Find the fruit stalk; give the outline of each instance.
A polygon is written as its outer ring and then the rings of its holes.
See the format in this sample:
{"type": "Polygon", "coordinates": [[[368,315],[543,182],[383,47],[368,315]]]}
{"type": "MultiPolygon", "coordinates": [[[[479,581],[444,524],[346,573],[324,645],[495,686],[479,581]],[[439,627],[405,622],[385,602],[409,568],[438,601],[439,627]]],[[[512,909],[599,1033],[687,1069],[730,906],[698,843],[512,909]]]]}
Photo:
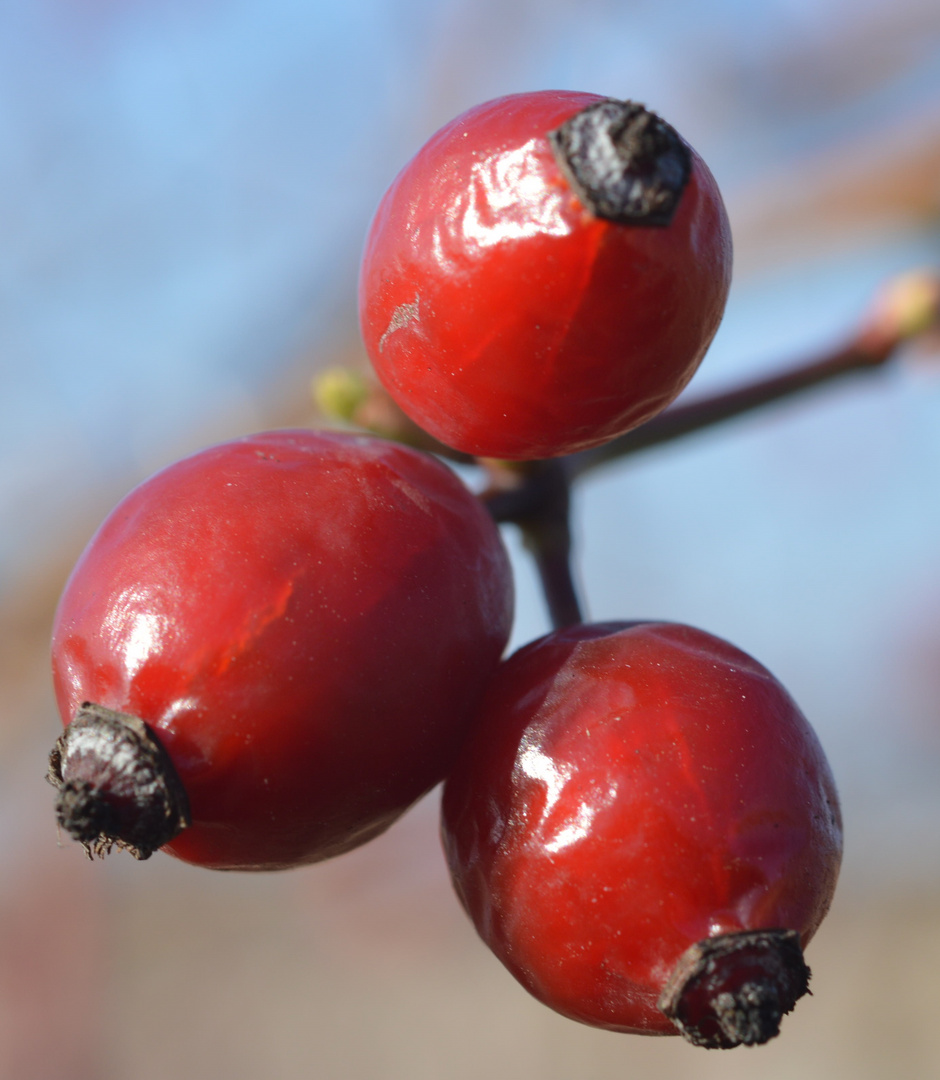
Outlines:
{"type": "Polygon", "coordinates": [[[484,461],[491,482],[481,498],[496,522],[513,523],[521,529],[525,546],[534,559],[553,628],[558,629],[585,621],[574,578],[571,555],[570,502],[570,479],[565,459],[549,459],[544,461],[521,464],[489,460],[484,461]]]}

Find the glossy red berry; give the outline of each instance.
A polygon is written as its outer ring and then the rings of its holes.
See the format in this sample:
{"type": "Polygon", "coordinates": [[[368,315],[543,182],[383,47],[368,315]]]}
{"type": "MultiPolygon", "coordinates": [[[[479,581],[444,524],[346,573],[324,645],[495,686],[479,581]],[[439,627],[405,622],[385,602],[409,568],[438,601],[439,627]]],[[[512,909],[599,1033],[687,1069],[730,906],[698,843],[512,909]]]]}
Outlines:
{"type": "Polygon", "coordinates": [[[200,452],[158,473],[123,499],[94,537],[67,584],[57,612],[53,641],[54,685],[66,733],[52,759],[63,824],[91,848],[119,840],[145,855],[158,846],[187,861],[210,867],[269,869],[316,861],[349,849],[380,832],[446,774],[505,645],[511,621],[512,587],[507,557],[493,522],[453,472],[429,456],[376,438],[300,430],[255,435],[200,452]],[[182,793],[157,791],[166,758],[182,785],[182,793]]]}
{"type": "Polygon", "coordinates": [[[360,322],[367,350],[381,382],[413,421],[445,443],[470,454],[511,459],[551,457],[598,445],[644,422],[667,405],[689,381],[720,324],[732,273],[730,228],[718,189],[706,165],[669,125],[639,105],[581,93],[548,91],[507,96],[473,108],[440,130],[400,172],[380,204],[368,236],[360,274],[360,322]]]}
{"type": "Polygon", "coordinates": [[[654,1034],[684,1033],[692,1042],[715,1047],[766,1041],[807,985],[801,951],[824,918],[834,892],[841,855],[841,820],[834,783],[816,736],[786,691],[762,666],[732,645],[692,627],[665,623],[609,623],[560,630],[520,650],[502,665],[484,702],[480,721],[444,789],[442,836],[457,892],[484,940],[522,984],[549,1006],[576,1020],[617,1031],[654,1034]]]}

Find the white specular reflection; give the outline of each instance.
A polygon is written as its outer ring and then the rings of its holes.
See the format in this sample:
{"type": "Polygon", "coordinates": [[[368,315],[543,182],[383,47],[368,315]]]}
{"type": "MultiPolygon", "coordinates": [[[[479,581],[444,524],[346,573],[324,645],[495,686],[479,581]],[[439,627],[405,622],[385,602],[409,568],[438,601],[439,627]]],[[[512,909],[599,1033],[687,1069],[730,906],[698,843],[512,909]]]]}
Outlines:
{"type": "Polygon", "coordinates": [[[563,235],[568,232],[568,226],[559,212],[562,191],[546,196],[539,166],[532,158],[535,144],[533,140],[513,152],[504,154],[495,161],[482,162],[473,167],[462,227],[464,235],[482,247],[490,246],[509,240],[517,240],[538,234],[563,235]],[[512,209],[525,206],[524,214],[512,209]]]}
{"type": "Polygon", "coordinates": [[[587,802],[582,802],[579,806],[575,819],[558,832],[555,837],[544,845],[549,852],[557,852],[568,846],[585,838],[589,833],[592,822],[597,812],[597,806],[587,802]]]}
{"type": "Polygon", "coordinates": [[[529,747],[523,751],[519,759],[520,767],[526,776],[544,783],[547,788],[545,813],[549,814],[557,802],[568,776],[564,771],[559,769],[554,761],[537,748],[529,747]]]}
{"type": "MultiPolygon", "coordinates": [[[[529,747],[520,755],[519,766],[525,775],[544,784],[546,789],[546,797],[542,817],[543,824],[549,820],[570,777],[570,769],[560,768],[552,759],[537,748],[529,747]]],[[[580,803],[573,820],[565,814],[563,826],[555,835],[543,843],[544,850],[554,853],[584,838],[588,833],[597,810],[594,800],[580,803]]]]}
{"type": "Polygon", "coordinates": [[[131,624],[124,649],[125,657],[125,667],[129,675],[133,676],[147,660],[163,630],[164,617],[148,612],[139,612],[130,617],[131,624]]]}

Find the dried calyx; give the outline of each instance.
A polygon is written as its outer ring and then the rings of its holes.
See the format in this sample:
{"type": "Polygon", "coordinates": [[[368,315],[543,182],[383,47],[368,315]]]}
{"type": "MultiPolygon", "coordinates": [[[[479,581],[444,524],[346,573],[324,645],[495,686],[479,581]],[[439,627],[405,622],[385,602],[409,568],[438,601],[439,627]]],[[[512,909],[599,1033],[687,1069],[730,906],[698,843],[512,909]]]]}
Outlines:
{"type": "Polygon", "coordinates": [[[659,1000],[659,1007],[689,1042],[708,1048],[730,1048],[735,1046],[763,1044],[778,1034],[782,1018],[808,990],[810,971],[803,958],[799,935],[793,930],[771,929],[724,934],[697,943],[682,955],[659,1000]]]}
{"type": "Polygon", "coordinates": [[[190,823],[188,799],[171,760],[153,732],[141,719],[85,702],[60,737],[50,755],[47,778],[57,790],[56,814],[59,825],[83,845],[89,857],[102,856],[115,847],[127,850],[138,859],[146,859],[190,823]]]}
{"type": "Polygon", "coordinates": [[[692,163],[690,150],[674,129],[660,118],[635,102],[606,99],[585,108],[548,135],[556,160],[582,202],[597,216],[621,224],[665,227],[671,222],[691,173],[692,163]]]}

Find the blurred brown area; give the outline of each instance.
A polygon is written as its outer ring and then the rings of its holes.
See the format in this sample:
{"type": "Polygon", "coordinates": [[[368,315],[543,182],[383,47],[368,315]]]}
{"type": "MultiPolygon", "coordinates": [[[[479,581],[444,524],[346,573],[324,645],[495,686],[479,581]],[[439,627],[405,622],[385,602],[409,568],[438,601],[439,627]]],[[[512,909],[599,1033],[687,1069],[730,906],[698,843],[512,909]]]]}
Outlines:
{"type": "Polygon", "coordinates": [[[0,1075],[6,1080],[133,1080],[346,1077],[368,1080],[465,1080],[489,1074],[527,1080],[599,1080],[627,1075],[657,1080],[718,1077],[831,1078],[933,1077],[940,1075],[940,1033],[934,1020],[937,965],[940,961],[940,895],[885,892],[862,897],[842,895],[807,954],[814,971],[812,992],[785,1021],[780,1038],[762,1048],[709,1053],[674,1039],[647,1039],[597,1031],[566,1020],[529,998],[479,942],[450,891],[436,836],[436,795],[432,795],[385,836],[354,853],[318,867],[268,876],[213,874],[177,864],[161,855],[139,866],[123,855],[106,865],[88,863],[76,847],[55,847],[50,829],[36,830],[29,862],[7,860],[0,927],[0,1075]]]}
{"type": "Polygon", "coordinates": [[[736,274],[783,261],[806,257],[850,240],[857,242],[892,234],[937,228],[940,223],[940,106],[932,110],[922,110],[892,118],[891,122],[790,163],[783,175],[766,177],[728,200],[734,230],[736,274]]]}

